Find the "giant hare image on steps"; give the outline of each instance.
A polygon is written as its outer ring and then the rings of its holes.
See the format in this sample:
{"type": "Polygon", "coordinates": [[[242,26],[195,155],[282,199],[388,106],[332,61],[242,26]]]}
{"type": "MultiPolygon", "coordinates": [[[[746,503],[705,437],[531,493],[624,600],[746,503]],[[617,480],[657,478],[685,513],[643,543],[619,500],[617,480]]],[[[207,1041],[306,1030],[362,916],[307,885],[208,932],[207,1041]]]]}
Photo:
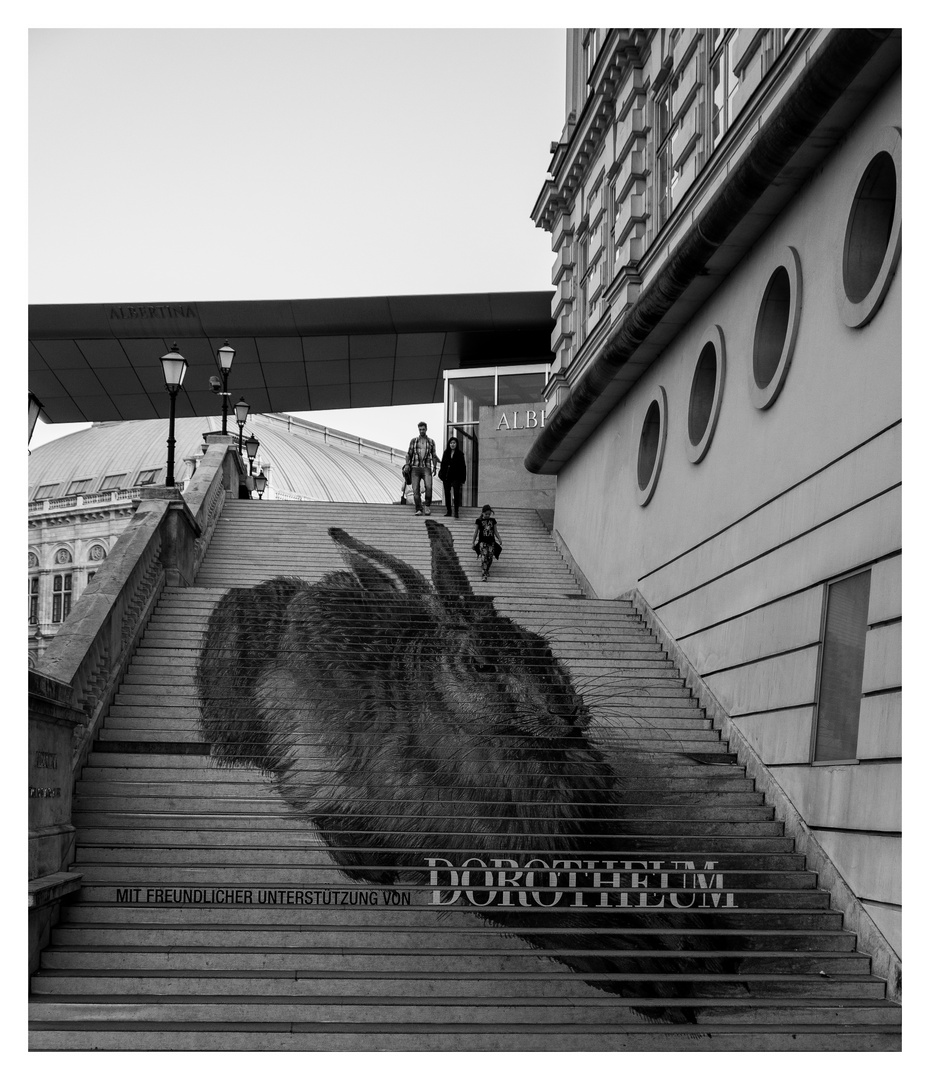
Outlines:
{"type": "MultiPolygon", "coordinates": [[[[335,863],[352,879],[380,885],[415,886],[414,904],[437,902],[435,866],[491,866],[491,860],[571,859],[589,851],[609,859],[621,799],[616,776],[590,736],[590,712],[546,640],[496,612],[492,600],[474,594],[445,527],[428,521],[433,583],[400,559],[365,544],[337,528],[328,530],[348,567],[312,583],[285,577],[228,592],[210,617],[198,671],[203,731],[219,764],[255,766],[270,774],[281,797],[325,839],[335,863]]],[[[565,962],[579,973],[626,974],[624,982],[598,981],[600,988],[627,995],[674,996],[676,983],[628,981],[647,966],[628,956],[637,938],[624,935],[624,926],[674,927],[659,910],[646,916],[571,908],[573,893],[559,897],[551,888],[533,911],[484,892],[474,913],[541,948],[584,950],[565,962]]],[[[671,945],[666,961],[648,960],[650,972],[676,973],[675,936],[668,935],[671,945]]],[[[690,1009],[669,1008],[654,1017],[678,1021],[691,1019],[690,1009]]],[[[546,887],[548,875],[540,873],[537,889],[546,887]]],[[[487,887],[482,871],[471,879],[487,887]]]]}

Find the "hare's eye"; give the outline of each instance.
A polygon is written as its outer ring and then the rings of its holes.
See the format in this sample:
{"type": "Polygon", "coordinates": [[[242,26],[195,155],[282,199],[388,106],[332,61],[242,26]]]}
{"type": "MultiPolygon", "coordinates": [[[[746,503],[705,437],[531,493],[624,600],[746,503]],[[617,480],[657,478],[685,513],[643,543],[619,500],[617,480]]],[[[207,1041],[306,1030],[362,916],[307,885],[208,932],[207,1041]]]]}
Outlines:
{"type": "Polygon", "coordinates": [[[493,663],[489,663],[483,660],[477,659],[474,664],[474,669],[477,674],[494,674],[496,671],[496,667],[493,663]]]}

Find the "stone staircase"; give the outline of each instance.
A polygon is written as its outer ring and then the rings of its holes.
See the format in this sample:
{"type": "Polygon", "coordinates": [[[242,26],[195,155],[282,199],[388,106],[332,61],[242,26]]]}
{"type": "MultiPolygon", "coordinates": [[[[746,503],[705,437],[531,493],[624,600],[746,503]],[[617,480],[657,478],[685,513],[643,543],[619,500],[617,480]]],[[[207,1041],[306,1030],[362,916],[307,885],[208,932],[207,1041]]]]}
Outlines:
{"type": "Polygon", "coordinates": [[[585,600],[534,511],[498,511],[505,552],[484,584],[470,548],[474,511],[461,519],[413,517],[412,508],[251,501],[226,506],[194,589],[166,589],[78,783],[75,805],[81,897],[65,909],[31,985],[32,1050],[468,1051],[886,1051],[900,1048],[900,1013],[786,834],[629,603],[585,600]],[[276,605],[269,591],[226,594],[284,574],[313,582],[350,564],[375,589],[393,587],[404,572],[371,555],[390,552],[428,579],[451,581],[439,630],[424,634],[424,597],[386,608],[318,588],[276,605]],[[457,637],[476,612],[497,661],[471,669],[459,695],[466,709],[472,684],[480,695],[471,724],[444,714],[443,696],[476,641],[457,637]],[[467,581],[437,563],[434,521],[448,528],[467,581]],[[426,687],[394,670],[421,640],[429,666],[426,687]],[[512,701],[512,693],[546,697],[547,729],[512,701]],[[236,643],[238,660],[221,671],[201,666],[211,641],[217,654],[236,643]],[[329,615],[283,629],[302,602],[329,615]],[[446,726],[438,733],[407,718],[435,714],[446,726]],[[574,689],[555,673],[548,647],[569,672],[574,689]]]}

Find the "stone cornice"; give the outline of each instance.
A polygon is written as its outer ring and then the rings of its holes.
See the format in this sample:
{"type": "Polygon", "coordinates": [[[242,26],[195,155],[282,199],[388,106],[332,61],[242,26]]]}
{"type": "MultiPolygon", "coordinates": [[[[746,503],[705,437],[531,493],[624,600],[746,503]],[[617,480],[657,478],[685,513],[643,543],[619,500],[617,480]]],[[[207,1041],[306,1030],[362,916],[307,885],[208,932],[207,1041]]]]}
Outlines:
{"type": "Polygon", "coordinates": [[[655,31],[635,29],[612,29],[600,50],[595,68],[590,79],[591,88],[580,115],[570,127],[571,133],[567,141],[552,144],[553,154],[548,177],[533,209],[532,217],[538,227],[551,231],[555,219],[572,201],[579,186],[587,174],[588,167],[609,128],[614,116],[614,101],[625,74],[631,68],[642,64],[648,43],[655,31]]]}

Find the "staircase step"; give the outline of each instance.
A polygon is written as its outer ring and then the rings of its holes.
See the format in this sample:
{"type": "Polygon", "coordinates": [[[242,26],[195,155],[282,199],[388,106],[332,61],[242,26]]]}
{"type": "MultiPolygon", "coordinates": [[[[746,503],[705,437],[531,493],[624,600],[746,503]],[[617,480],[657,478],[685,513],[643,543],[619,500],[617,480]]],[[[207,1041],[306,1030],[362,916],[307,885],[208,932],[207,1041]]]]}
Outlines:
{"type": "Polygon", "coordinates": [[[470,1002],[457,998],[449,1000],[428,996],[418,999],[379,998],[367,995],[355,1001],[306,994],[299,996],[266,995],[224,999],[189,996],[149,1000],[136,996],[122,996],[116,1002],[92,995],[45,995],[29,1004],[31,1021],[111,1022],[115,1020],[158,1023],[257,1023],[306,1023],[309,1014],[318,1025],[333,1022],[395,1025],[402,1023],[531,1023],[535,1025],[566,1024],[585,1020],[607,1024],[634,1020],[633,1009],[658,1007],[694,1008],[702,1019],[750,1024],[777,1022],[808,1025],[814,1023],[850,1024],[853,1009],[858,1023],[880,1024],[891,1021],[896,1011],[885,1003],[838,997],[810,1000],[789,996],[734,1000],[693,997],[667,999],[620,997],[605,994],[585,997],[583,1006],[574,1000],[563,1003],[548,1003],[539,999],[487,998],[470,1002]]]}
{"type": "MultiPolygon", "coordinates": [[[[265,817],[252,820],[247,826],[229,821],[222,823],[212,818],[180,821],[169,816],[157,818],[127,816],[123,824],[112,823],[111,816],[103,816],[104,825],[82,825],[81,840],[90,843],[146,842],[151,844],[234,846],[266,845],[303,847],[314,842],[314,834],[300,823],[285,818],[275,819],[265,817]]],[[[752,836],[731,836],[711,835],[699,836],[650,834],[652,835],[618,837],[617,842],[603,848],[592,847],[587,855],[611,857],[618,852],[645,859],[655,858],[656,852],[677,853],[683,858],[693,858],[693,853],[699,851],[715,857],[729,852],[768,854],[794,852],[794,840],[782,835],[752,836]]],[[[483,849],[486,853],[506,857],[513,854],[512,846],[497,846],[487,842],[483,849]]],[[[412,846],[414,837],[409,844],[397,843],[392,850],[418,852],[424,848],[412,846]]],[[[347,845],[351,851],[359,845],[347,845]]]]}
{"type": "Polygon", "coordinates": [[[394,1024],[388,1032],[374,1025],[302,1024],[253,1024],[181,1026],[114,1021],[100,1024],[75,1023],[31,1024],[30,1045],[31,1050],[168,1051],[406,1052],[411,1050],[430,1052],[601,1052],[710,1051],[891,1052],[900,1049],[900,1028],[893,1023],[849,1026],[806,1024],[803,1029],[794,1024],[740,1025],[703,1023],[697,1037],[691,1024],[657,1026],[637,1022],[630,1025],[550,1024],[541,1030],[534,1025],[429,1025],[394,1024]]]}
{"type": "MultiPolygon", "coordinates": [[[[267,946],[215,948],[175,947],[169,951],[155,945],[118,948],[66,946],[50,947],[43,955],[43,992],[60,992],[44,980],[51,976],[123,972],[184,972],[205,975],[259,971],[278,976],[318,970],[333,978],[346,971],[392,973],[435,972],[437,963],[454,958],[454,976],[500,972],[513,978],[512,949],[500,951],[493,946],[498,937],[460,931],[421,933],[394,931],[391,950],[364,947],[365,933],[346,929],[337,934],[304,931],[304,945],[278,950],[267,946]]],[[[704,972],[715,963],[728,963],[742,974],[776,973],[815,976],[829,985],[829,976],[870,975],[870,957],[853,951],[789,951],[676,949],[675,964],[681,971],[704,972]]],[[[668,951],[647,947],[613,953],[619,964],[637,964],[647,960],[668,961],[668,951]]],[[[519,975],[520,981],[543,981],[557,976],[548,963],[542,971],[538,962],[519,975]]],[[[558,976],[565,982],[609,980],[564,969],[558,976]]]]}
{"type": "MultiPolygon", "coordinates": [[[[816,875],[808,871],[738,870],[698,867],[696,871],[625,869],[622,864],[609,866],[601,879],[613,890],[629,890],[631,905],[640,893],[659,895],[668,891],[687,892],[695,873],[710,881],[717,875],[726,882],[726,891],[771,890],[773,895],[780,895],[779,890],[815,889],[816,875]],[[636,882],[645,879],[651,884],[638,888],[636,882]],[[659,888],[660,878],[671,883],[659,888]]],[[[312,852],[304,851],[301,857],[284,865],[239,863],[236,868],[236,882],[244,884],[256,883],[278,887],[345,888],[345,879],[331,858],[320,851],[316,860],[312,852]]],[[[122,864],[82,862],[83,888],[101,882],[190,883],[218,884],[215,866],[167,863],[122,864]]],[[[381,863],[370,866],[358,865],[355,870],[375,875],[380,870],[404,869],[381,863]]],[[[549,896],[554,890],[541,882],[537,887],[541,895],[549,896]]],[[[426,891],[430,886],[405,886],[416,893],[426,891]]],[[[598,889],[590,888],[591,894],[597,895],[598,889]]],[[[444,873],[441,880],[448,880],[444,873]]]]}
{"type": "MultiPolygon", "coordinates": [[[[136,975],[118,972],[75,973],[46,971],[31,980],[36,1005],[49,996],[74,998],[87,995],[149,998],[210,996],[249,997],[263,1001],[274,997],[286,1004],[289,999],[352,999],[362,1004],[369,995],[420,1004],[448,1001],[460,1007],[466,1002],[482,1008],[487,1001],[521,1001],[551,1009],[562,996],[582,997],[586,1005],[616,1007],[623,1000],[605,1001],[606,996],[594,999],[590,991],[604,985],[641,987],[642,974],[576,977],[549,971],[538,972],[538,978],[491,972],[425,971],[399,973],[379,970],[299,970],[286,972],[185,974],[172,972],[144,971],[136,975]]],[[[701,973],[651,976],[651,982],[687,997],[795,997],[800,994],[815,1000],[842,998],[859,1001],[881,1001],[884,997],[884,982],[867,975],[844,974],[830,977],[802,974],[741,973],[737,976],[701,973]]]]}
{"type": "MultiPolygon", "coordinates": [[[[97,844],[81,840],[77,850],[78,862],[100,864],[120,862],[130,865],[157,864],[216,866],[283,864],[290,865],[332,865],[335,857],[322,842],[306,842],[298,847],[272,844],[249,846],[242,844],[223,848],[209,845],[153,844],[140,837],[131,842],[115,845],[97,844]]],[[[763,873],[778,871],[804,872],[805,860],[801,854],[689,853],[687,860],[675,852],[650,852],[647,859],[642,852],[609,852],[609,858],[625,871],[629,862],[636,872],[655,872],[675,869],[707,871],[708,863],[717,872],[753,871],[763,873]]],[[[353,854],[364,864],[366,848],[353,848],[353,854]]],[[[590,851],[592,857],[606,857],[590,851]]],[[[376,849],[366,849],[374,854],[376,849]]]]}
{"type": "MultiPolygon", "coordinates": [[[[627,839],[650,837],[653,847],[663,846],[660,837],[687,836],[693,839],[689,849],[694,849],[693,838],[713,838],[704,841],[712,851],[716,848],[716,840],[729,838],[778,837],[783,834],[784,824],[778,821],[735,820],[723,822],[688,819],[664,819],[661,823],[663,832],[659,832],[657,823],[648,819],[632,819],[623,820],[621,832],[602,829],[589,835],[591,842],[608,850],[622,844],[627,839]]],[[[184,815],[183,825],[190,829],[214,828],[251,831],[261,829],[306,831],[306,826],[297,820],[260,814],[218,812],[208,817],[191,814],[184,815]]],[[[73,823],[83,829],[102,826],[117,828],[150,828],[161,830],[180,824],[168,814],[134,814],[130,812],[75,811],[73,823]]],[[[409,837],[411,845],[418,837],[426,849],[447,848],[454,838],[462,837],[466,841],[473,837],[473,832],[436,825],[432,828],[407,828],[394,831],[391,835],[401,838],[409,837]]],[[[482,835],[488,843],[497,838],[501,844],[511,841],[512,834],[502,829],[482,829],[482,835]]],[[[343,835],[348,843],[354,841],[356,833],[351,829],[333,828],[329,833],[334,839],[343,835]]],[[[563,838],[564,834],[558,831],[539,829],[532,834],[536,838],[563,838]]]]}
{"type": "MultiPolygon", "coordinates": [[[[129,800],[139,797],[160,798],[179,797],[183,798],[244,799],[255,796],[279,798],[272,784],[225,781],[220,773],[218,778],[185,779],[124,781],[114,780],[84,780],[77,783],[76,802],[84,808],[90,808],[90,798],[129,800]]],[[[626,785],[617,799],[620,806],[646,805],[651,806],[690,805],[695,789],[685,791],[634,787],[626,785]]],[[[739,806],[762,806],[764,795],[756,790],[717,790],[702,791],[703,808],[739,806]]],[[[570,804],[560,799],[552,799],[549,806],[593,806],[598,804],[576,801],[570,804]]],[[[512,807],[529,811],[536,804],[520,800],[511,800],[512,807]]],[[[391,801],[387,796],[370,800],[369,805],[390,807],[391,801]]],[[[473,791],[474,801],[487,797],[487,789],[473,791]]],[[[459,803],[450,801],[450,806],[458,807],[459,803]]]]}
{"type": "MultiPolygon", "coordinates": [[[[257,905],[225,904],[220,906],[135,904],[116,899],[115,889],[104,895],[86,895],[82,901],[92,908],[111,911],[115,921],[96,928],[66,923],[56,929],[54,945],[161,946],[234,947],[236,934],[259,947],[295,948],[306,944],[305,925],[328,925],[355,933],[366,929],[381,936],[389,928],[388,944],[397,926],[419,925],[425,929],[463,925],[470,928],[486,926],[475,908],[458,906],[355,907],[294,904],[257,905]],[[259,927],[246,920],[262,916],[259,927]]],[[[736,932],[744,948],[768,948],[771,940],[788,949],[795,940],[805,949],[812,935],[848,935],[851,949],[855,938],[842,929],[842,915],[826,909],[742,909],[711,907],[700,909],[664,909],[661,929],[650,925],[656,909],[631,908],[624,910],[623,937],[663,943],[669,940],[694,948],[717,935],[725,948],[736,932]]],[[[499,909],[495,911],[495,926],[515,925],[521,934],[558,935],[560,925],[550,909],[499,909]]],[[[585,935],[616,935],[617,908],[587,908],[591,928],[585,935]]]]}
{"type": "MultiPolygon", "coordinates": [[[[117,755],[101,754],[99,759],[103,764],[85,766],[79,784],[112,780],[114,784],[122,785],[135,782],[137,776],[140,782],[173,781],[185,785],[206,780],[220,784],[231,782],[253,785],[272,783],[252,769],[219,766],[206,757],[189,756],[157,759],[152,756],[132,755],[132,765],[109,765],[117,755]],[[164,766],[165,760],[173,761],[174,765],[164,766]]],[[[623,783],[623,791],[643,790],[681,795],[691,792],[699,792],[705,795],[733,790],[748,791],[753,789],[753,782],[742,769],[726,765],[706,765],[687,758],[674,759],[669,756],[665,761],[637,774],[634,764],[615,763],[614,773],[623,783]]],[[[306,775],[329,776],[332,771],[322,768],[306,775]]],[[[487,792],[495,790],[484,784],[480,790],[487,792]]]]}
{"type": "MultiPolygon", "coordinates": [[[[171,947],[172,954],[185,949],[198,949],[196,933],[217,928],[230,935],[229,941],[217,939],[219,952],[249,949],[257,954],[274,950],[270,945],[243,946],[248,931],[296,931],[286,951],[312,946],[309,951],[355,947],[383,952],[386,947],[416,947],[422,951],[436,938],[445,947],[458,940],[463,950],[499,948],[513,942],[501,939],[500,929],[463,908],[450,908],[428,916],[398,908],[384,908],[376,914],[353,910],[351,923],[345,910],[275,906],[271,915],[266,907],[236,907],[233,915],[224,907],[178,907],[86,903],[63,908],[55,949],[96,950],[127,952],[143,948],[163,953],[166,942],[156,935],[173,928],[184,933],[171,947]],[[152,934],[153,945],[133,942],[132,934],[152,934]],[[110,939],[115,930],[123,934],[123,945],[110,939]],[[387,946],[383,934],[385,925],[391,928],[387,946]]],[[[854,953],[855,935],[846,930],[814,927],[791,929],[769,927],[764,914],[750,912],[739,938],[740,948],[760,953],[820,951],[854,953]]],[[[698,929],[625,926],[624,937],[642,942],[643,949],[664,952],[663,942],[679,949],[699,950],[717,938],[724,952],[731,944],[732,929],[702,926],[698,929]]],[[[540,931],[555,942],[573,936],[576,930],[554,924],[554,919],[538,913],[540,931]]],[[[593,924],[585,930],[586,939],[615,935],[616,929],[607,918],[602,925],[593,924]]]]}
{"type": "MultiPolygon", "coordinates": [[[[236,882],[217,880],[217,874],[195,874],[193,868],[166,868],[161,874],[150,868],[122,867],[119,874],[96,875],[91,865],[80,894],[90,902],[120,901],[120,895],[138,886],[140,903],[213,903],[217,894],[230,898],[228,903],[262,903],[262,892],[276,891],[287,900],[313,907],[346,907],[342,899],[363,895],[382,895],[382,890],[352,888],[353,883],[335,875],[329,880],[309,880],[292,872],[277,875],[265,868],[263,873],[238,872],[236,882]]],[[[613,905],[601,904],[602,891],[590,887],[571,891],[580,895],[586,912],[602,908],[606,911],[622,910],[633,918],[649,917],[660,908],[671,917],[678,907],[684,911],[716,914],[768,910],[795,910],[816,911],[828,909],[828,894],[816,889],[732,888],[728,885],[713,892],[703,889],[630,888],[613,896],[613,905]]],[[[433,886],[403,884],[393,893],[407,900],[402,906],[430,911],[457,901],[436,899],[437,890],[433,886]]],[[[513,908],[521,907],[519,888],[497,890],[511,897],[513,908]]],[[[539,888],[540,906],[547,906],[551,893],[539,888]]],[[[494,907],[495,917],[502,908],[494,907]]]]}
{"type": "MultiPolygon", "coordinates": [[[[218,794],[213,799],[188,796],[84,795],[76,803],[76,811],[83,815],[98,812],[203,814],[207,813],[238,814],[282,813],[287,809],[280,797],[270,791],[266,796],[254,795],[244,799],[218,794]]],[[[732,800],[720,805],[694,807],[686,804],[619,803],[612,816],[598,816],[599,826],[604,831],[616,828],[631,820],[686,820],[693,822],[721,822],[725,823],[766,822],[775,820],[772,806],[750,805],[743,797],[734,796],[732,800]]],[[[444,811],[452,823],[461,818],[461,804],[450,803],[448,811],[439,805],[421,813],[411,812],[403,818],[405,829],[433,825],[433,832],[443,826],[444,811]]],[[[567,807],[561,818],[566,823],[577,822],[584,823],[589,819],[582,808],[567,807]]],[[[481,826],[498,821],[498,814],[481,813],[481,807],[474,807],[470,818],[481,826]]],[[[537,809],[539,827],[545,834],[551,831],[546,819],[537,809]]],[[[354,812],[329,815],[332,821],[357,817],[354,812]]],[[[527,810],[526,831],[533,830],[533,811],[527,810]]]]}

